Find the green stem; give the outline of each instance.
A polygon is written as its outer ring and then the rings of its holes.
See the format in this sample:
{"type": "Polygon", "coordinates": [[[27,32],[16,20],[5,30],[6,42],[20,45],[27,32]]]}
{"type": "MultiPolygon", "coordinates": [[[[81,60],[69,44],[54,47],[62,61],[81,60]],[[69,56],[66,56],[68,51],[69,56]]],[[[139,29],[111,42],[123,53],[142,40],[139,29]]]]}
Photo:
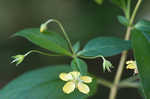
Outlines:
{"type": "MultiPolygon", "coordinates": [[[[118,69],[116,74],[113,86],[110,91],[109,99],[115,99],[116,98],[118,86],[121,78],[124,66],[124,63],[126,59],[127,55],[127,51],[124,51],[122,54],[119,65],[118,64],[118,69]]],[[[126,33],[125,40],[129,40],[132,27],[131,27],[135,18],[136,14],[141,3],[141,0],[138,0],[137,4],[136,5],[132,15],[129,23],[129,27],[127,29],[126,33]]]]}
{"type": "MultiPolygon", "coordinates": [[[[130,88],[128,87],[135,88],[139,88],[140,87],[139,82],[131,82],[127,81],[123,81],[118,84],[118,88],[130,88]]],[[[112,88],[113,86],[113,84],[109,81],[106,80],[102,78],[97,78],[97,83],[109,88],[112,88]]]]}
{"type": "Polygon", "coordinates": [[[143,0],[138,0],[138,1],[136,5],[132,15],[129,23],[129,26],[132,26],[134,20],[137,12],[142,1],[143,0]]]}
{"type": "Polygon", "coordinates": [[[62,31],[64,36],[67,41],[70,48],[72,52],[73,53],[74,53],[72,45],[70,40],[62,24],[60,24],[62,23],[55,19],[51,19],[49,20],[44,24],[49,24],[47,23],[53,22],[57,23],[62,31]]]}
{"type": "Polygon", "coordinates": [[[111,88],[113,84],[110,82],[101,78],[97,78],[97,83],[109,88],[111,88]]]}
{"type": "Polygon", "coordinates": [[[127,6],[126,17],[129,21],[130,18],[130,12],[131,4],[131,0],[128,0],[127,2],[127,6]]]}
{"type": "Polygon", "coordinates": [[[139,79],[139,75],[135,75],[137,76],[133,76],[123,80],[119,83],[118,87],[122,88],[123,87],[128,87],[139,88],[140,86],[139,82],[137,80],[139,79]]]}
{"type": "Polygon", "coordinates": [[[104,57],[101,55],[97,55],[99,56],[78,56],[78,57],[86,59],[93,59],[101,57],[104,57]]]}
{"type": "Polygon", "coordinates": [[[135,75],[135,76],[130,77],[123,80],[120,82],[126,82],[126,81],[130,82],[135,81],[139,79],[140,79],[139,75],[135,75]]]}
{"type": "Polygon", "coordinates": [[[131,82],[125,81],[127,82],[120,82],[118,85],[119,88],[130,88],[128,87],[135,88],[139,88],[140,86],[139,82],[131,82]]]}
{"type": "Polygon", "coordinates": [[[63,55],[55,54],[51,54],[43,52],[36,50],[32,50],[28,52],[23,56],[27,57],[26,56],[32,53],[37,53],[48,56],[61,56],[63,55]]]}

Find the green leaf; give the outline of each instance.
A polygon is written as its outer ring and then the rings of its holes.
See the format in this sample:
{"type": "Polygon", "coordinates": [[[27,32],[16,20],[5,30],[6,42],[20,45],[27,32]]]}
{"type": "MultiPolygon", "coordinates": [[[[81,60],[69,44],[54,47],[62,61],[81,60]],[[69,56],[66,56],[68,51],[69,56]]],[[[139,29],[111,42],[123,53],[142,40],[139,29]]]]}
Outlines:
{"type": "Polygon", "coordinates": [[[49,32],[47,31],[43,33],[41,33],[39,28],[32,28],[30,29],[26,29],[16,33],[15,36],[19,36],[27,38],[28,40],[37,45],[41,47],[49,50],[53,52],[60,53],[58,54],[63,54],[71,56],[71,53],[67,50],[69,50],[68,45],[65,39],[58,34],[59,33],[49,32]]]}
{"type": "Polygon", "coordinates": [[[146,99],[146,98],[143,88],[139,87],[141,88],[138,88],[138,91],[142,98],[142,99],[146,99]]]}
{"type": "Polygon", "coordinates": [[[103,2],[103,0],[93,0],[98,4],[102,4],[103,2]]]}
{"type": "Polygon", "coordinates": [[[76,42],[73,46],[73,49],[75,53],[79,51],[80,47],[80,42],[76,42]]]}
{"type": "Polygon", "coordinates": [[[147,38],[145,34],[145,33],[142,32],[138,30],[133,30],[132,33],[132,44],[134,52],[134,55],[136,59],[137,65],[139,71],[140,79],[141,77],[142,87],[143,85],[145,96],[146,94],[147,99],[150,99],[150,79],[149,75],[150,71],[150,42],[147,38]]]}
{"type": "Polygon", "coordinates": [[[112,2],[113,3],[119,7],[121,8],[125,8],[126,4],[126,1],[128,0],[111,0],[112,2]]]}
{"type": "Polygon", "coordinates": [[[128,26],[129,22],[128,19],[123,16],[119,16],[117,17],[119,22],[125,26],[128,26]]]}
{"type": "Polygon", "coordinates": [[[87,65],[86,62],[81,59],[77,58],[74,58],[71,63],[71,66],[73,70],[77,70],[77,71],[81,72],[82,75],[86,75],[88,71],[87,69],[87,65]]]}
{"type": "Polygon", "coordinates": [[[89,41],[85,46],[82,51],[81,50],[78,54],[82,56],[96,56],[101,55],[106,57],[107,56],[112,56],[120,53],[125,50],[127,50],[131,48],[130,43],[131,42],[127,41],[117,38],[113,37],[99,37],[97,38],[96,38],[92,40],[89,41]]]}
{"type": "MultiPolygon", "coordinates": [[[[62,65],[60,66],[56,66],[52,67],[52,66],[36,70],[28,72],[19,77],[11,82],[0,91],[0,99],[85,99],[89,96],[88,95],[84,95],[81,93],[76,89],[75,92],[72,93],[68,95],[63,93],[62,88],[66,82],[63,81],[59,79],[59,74],[63,72],[70,72],[71,70],[70,66],[62,65]]],[[[92,94],[93,96],[93,91],[95,90],[96,82],[91,82],[93,83],[89,84],[91,91],[90,90],[90,95],[92,94]]]]}
{"type": "Polygon", "coordinates": [[[140,20],[135,26],[136,29],[141,31],[150,33],[150,21],[146,20],[140,20]]]}

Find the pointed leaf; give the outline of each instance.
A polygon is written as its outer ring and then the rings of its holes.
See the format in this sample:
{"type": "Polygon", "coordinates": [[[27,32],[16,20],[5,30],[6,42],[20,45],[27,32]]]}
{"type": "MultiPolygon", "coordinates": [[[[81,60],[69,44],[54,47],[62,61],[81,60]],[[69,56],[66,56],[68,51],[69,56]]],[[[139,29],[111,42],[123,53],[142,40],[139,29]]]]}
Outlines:
{"type": "Polygon", "coordinates": [[[68,48],[69,50],[68,45],[65,39],[58,34],[59,33],[49,32],[47,31],[43,33],[41,33],[39,28],[33,28],[29,29],[26,29],[16,33],[15,36],[20,36],[24,37],[33,43],[41,47],[49,50],[53,52],[59,53],[60,54],[71,55],[69,51],[68,52],[68,48]]]}
{"type": "Polygon", "coordinates": [[[127,50],[131,48],[130,43],[131,42],[127,41],[117,38],[113,37],[100,37],[96,38],[92,40],[89,41],[85,46],[82,51],[79,52],[80,55],[87,56],[96,56],[100,55],[107,56],[112,56],[120,53],[125,50],[127,50]]]}
{"type": "Polygon", "coordinates": [[[80,42],[76,42],[73,46],[73,49],[75,53],[79,51],[80,47],[80,42]]]}
{"type": "MultiPolygon", "coordinates": [[[[64,93],[62,90],[62,88],[66,82],[63,81],[59,79],[59,74],[63,72],[70,72],[71,70],[71,68],[69,66],[63,65],[62,66],[48,67],[42,69],[34,70],[30,72],[28,72],[19,77],[11,82],[3,88],[0,92],[0,99],[84,99],[88,97],[88,95],[84,95],[77,90],[69,95],[64,93]]],[[[94,82],[90,84],[89,85],[91,90],[90,95],[95,90],[94,88],[96,85],[96,83],[94,82]]]]}
{"type": "Polygon", "coordinates": [[[149,75],[150,71],[150,41],[149,41],[144,33],[138,30],[133,30],[132,33],[132,44],[134,52],[134,55],[136,59],[137,65],[139,71],[140,79],[141,77],[142,87],[143,85],[145,96],[146,94],[146,99],[150,99],[150,79],[149,75]]]}
{"type": "Polygon", "coordinates": [[[146,20],[140,20],[135,26],[136,29],[141,31],[150,33],[150,21],[146,20]]]}

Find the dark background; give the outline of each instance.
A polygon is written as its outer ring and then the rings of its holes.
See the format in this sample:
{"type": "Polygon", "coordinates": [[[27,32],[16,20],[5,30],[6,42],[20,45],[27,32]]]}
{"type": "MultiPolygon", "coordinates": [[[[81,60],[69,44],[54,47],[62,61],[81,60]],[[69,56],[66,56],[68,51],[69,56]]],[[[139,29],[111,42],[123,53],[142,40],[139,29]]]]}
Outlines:
{"type": "MultiPolygon", "coordinates": [[[[104,0],[103,5],[98,5],[91,0],[0,0],[0,87],[4,86],[10,81],[16,77],[27,71],[50,65],[57,64],[68,64],[72,60],[69,58],[56,57],[58,58],[53,57],[49,57],[36,54],[33,54],[25,59],[25,61],[18,67],[15,66],[15,64],[10,64],[11,60],[11,56],[18,54],[22,54],[32,49],[41,49],[34,45],[25,39],[23,38],[10,38],[11,35],[20,30],[26,28],[35,27],[39,27],[41,23],[43,23],[49,19],[54,18],[60,20],[63,24],[67,32],[73,43],[80,41],[82,46],[89,40],[95,37],[100,36],[115,36],[123,38],[124,36],[125,29],[117,20],[116,15],[122,15],[121,10],[110,2],[110,0],[104,0]]],[[[88,64],[89,68],[89,72],[94,74],[98,76],[101,76],[111,81],[113,80],[117,67],[118,62],[120,55],[117,55],[107,59],[112,60],[112,62],[115,67],[111,73],[103,73],[100,67],[102,61],[97,59],[95,60],[85,60],[88,64]]],[[[138,91],[139,90],[127,88],[125,89],[121,89],[118,93],[117,99],[142,99],[138,91]]],[[[136,18],[139,19],[139,18],[150,19],[150,12],[149,14],[150,5],[149,7],[150,2],[149,0],[145,0],[142,4],[136,18]]],[[[104,99],[108,99],[109,89],[103,86],[99,86],[99,90],[97,94],[90,99],[97,99],[99,98],[104,99]]],[[[132,76],[132,71],[124,70],[123,77],[124,78],[132,76]]],[[[53,30],[60,31],[57,25],[52,24],[48,27],[53,30]]],[[[132,51],[130,51],[128,59],[132,59],[132,51]]],[[[137,0],[131,0],[135,2],[137,0]]]]}

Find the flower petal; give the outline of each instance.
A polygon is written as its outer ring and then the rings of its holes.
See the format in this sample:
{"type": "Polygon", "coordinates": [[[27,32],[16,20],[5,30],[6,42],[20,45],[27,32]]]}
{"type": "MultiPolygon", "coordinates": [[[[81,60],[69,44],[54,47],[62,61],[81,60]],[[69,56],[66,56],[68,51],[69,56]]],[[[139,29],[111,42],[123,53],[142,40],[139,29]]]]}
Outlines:
{"type": "Polygon", "coordinates": [[[81,76],[80,78],[83,82],[87,83],[91,83],[92,82],[92,78],[88,76],[81,76]]]}
{"type": "Polygon", "coordinates": [[[89,87],[87,87],[89,86],[81,82],[79,82],[78,85],[78,90],[83,93],[86,94],[88,94],[90,91],[89,87]]]}
{"type": "Polygon", "coordinates": [[[60,79],[64,81],[68,81],[73,79],[72,75],[68,73],[61,73],[59,76],[60,79]]]}
{"type": "Polygon", "coordinates": [[[132,64],[129,64],[129,66],[128,64],[126,68],[129,69],[136,69],[136,65],[132,64]]]}
{"type": "Polygon", "coordinates": [[[63,89],[64,93],[69,94],[74,91],[75,87],[75,83],[71,81],[69,82],[68,82],[64,85],[63,89]]]}
{"type": "Polygon", "coordinates": [[[131,61],[127,61],[126,64],[134,64],[135,61],[129,60],[131,61]]]}

